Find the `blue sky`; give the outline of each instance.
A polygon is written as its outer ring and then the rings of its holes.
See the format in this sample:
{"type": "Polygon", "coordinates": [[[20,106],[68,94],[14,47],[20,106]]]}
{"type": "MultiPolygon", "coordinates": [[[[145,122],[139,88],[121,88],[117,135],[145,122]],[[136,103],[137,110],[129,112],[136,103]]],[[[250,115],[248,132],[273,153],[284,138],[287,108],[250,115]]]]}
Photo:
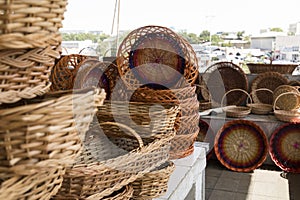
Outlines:
{"type": "MultiPolygon", "coordinates": [[[[204,30],[211,30],[212,32],[223,31],[245,31],[250,34],[254,34],[258,33],[260,29],[278,27],[287,30],[289,24],[299,22],[300,20],[300,14],[299,10],[300,4],[299,0],[270,1],[266,0],[207,0],[149,0],[120,0],[120,13],[119,30],[132,30],[139,27],[147,25],[159,25],[169,27],[175,27],[176,30],[185,29],[189,32],[200,33],[204,30]]],[[[65,29],[103,30],[106,34],[111,34],[115,0],[69,0],[63,23],[65,29]]],[[[117,30],[115,25],[114,30],[117,30]]]]}

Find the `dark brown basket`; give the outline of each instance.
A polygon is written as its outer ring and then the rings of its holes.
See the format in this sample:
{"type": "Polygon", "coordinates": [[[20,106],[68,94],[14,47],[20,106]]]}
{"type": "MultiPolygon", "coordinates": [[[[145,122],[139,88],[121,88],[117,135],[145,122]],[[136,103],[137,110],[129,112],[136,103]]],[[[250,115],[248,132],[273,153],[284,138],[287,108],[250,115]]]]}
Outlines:
{"type": "Polygon", "coordinates": [[[170,29],[162,26],[144,26],[130,32],[120,45],[117,55],[117,64],[119,71],[121,77],[129,89],[136,89],[143,85],[149,84],[149,87],[159,88],[157,84],[162,85],[168,88],[177,88],[185,85],[194,83],[198,77],[198,63],[196,55],[191,45],[187,41],[170,29]]]}
{"type": "Polygon", "coordinates": [[[272,64],[254,63],[247,63],[247,65],[251,73],[255,73],[257,74],[267,72],[277,72],[283,74],[292,74],[295,69],[298,65],[296,64],[272,64]]]}

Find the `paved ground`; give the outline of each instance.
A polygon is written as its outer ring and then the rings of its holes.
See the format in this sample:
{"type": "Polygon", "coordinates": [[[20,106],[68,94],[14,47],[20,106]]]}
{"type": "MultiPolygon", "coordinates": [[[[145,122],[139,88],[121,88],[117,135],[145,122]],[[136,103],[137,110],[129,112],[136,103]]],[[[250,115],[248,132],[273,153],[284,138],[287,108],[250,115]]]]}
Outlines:
{"type": "Polygon", "coordinates": [[[300,200],[300,174],[289,174],[291,173],[284,174],[278,167],[271,165],[265,165],[249,173],[234,172],[227,169],[220,164],[218,160],[212,158],[207,162],[205,182],[205,192],[206,200],[300,200]],[[287,176],[284,178],[283,176],[287,176]]]}

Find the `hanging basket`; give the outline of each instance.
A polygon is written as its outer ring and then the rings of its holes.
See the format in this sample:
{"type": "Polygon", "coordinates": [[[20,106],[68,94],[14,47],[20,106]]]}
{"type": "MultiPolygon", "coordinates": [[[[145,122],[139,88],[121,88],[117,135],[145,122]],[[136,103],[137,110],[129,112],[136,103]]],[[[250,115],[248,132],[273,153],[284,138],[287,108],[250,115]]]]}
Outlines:
{"type": "Polygon", "coordinates": [[[85,149],[77,159],[73,166],[67,169],[62,186],[54,199],[59,199],[69,197],[73,199],[83,198],[88,199],[100,199],[109,195],[141,177],[169,159],[170,140],[174,137],[174,131],[164,137],[154,140],[142,139],[134,130],[127,126],[119,123],[111,122],[100,123],[101,128],[96,126],[90,129],[87,135],[85,143],[85,149]]]}
{"type": "Polygon", "coordinates": [[[0,6],[1,14],[0,25],[0,49],[15,49],[38,48],[44,48],[48,46],[56,46],[60,44],[62,40],[59,30],[62,26],[62,22],[64,18],[64,14],[66,10],[68,0],[47,0],[43,1],[1,1],[0,6]]]}
{"type": "MultiPolygon", "coordinates": [[[[251,102],[251,99],[248,98],[247,101],[247,107],[250,107],[251,109],[251,113],[261,115],[270,114],[272,112],[273,108],[274,107],[270,104],[268,104],[257,102],[258,103],[250,102],[249,103],[249,99],[251,102]]],[[[273,94],[273,91],[270,90],[266,88],[260,88],[258,89],[253,91],[249,94],[252,96],[252,101],[253,100],[253,96],[255,96],[258,91],[267,91],[273,94]]]]}
{"type": "Polygon", "coordinates": [[[117,55],[117,64],[119,71],[121,77],[129,89],[136,89],[144,85],[148,84],[148,87],[156,89],[162,89],[161,86],[169,88],[178,88],[188,84],[193,84],[198,77],[198,63],[196,55],[191,45],[183,38],[168,28],[160,26],[144,26],[130,32],[120,45],[117,55]]]}
{"type": "Polygon", "coordinates": [[[62,163],[71,164],[79,154],[82,148],[82,141],[90,123],[96,111],[96,106],[102,105],[105,97],[104,90],[81,90],[79,91],[69,91],[50,93],[42,97],[22,102],[22,105],[10,105],[11,107],[1,108],[0,115],[1,120],[0,127],[0,166],[11,167],[18,167],[29,164],[33,165],[43,160],[52,159],[57,159],[62,163]]]}
{"type": "Polygon", "coordinates": [[[143,200],[149,200],[163,195],[167,192],[169,179],[175,168],[174,162],[170,161],[166,161],[168,162],[164,163],[150,172],[145,174],[140,178],[133,182],[132,184],[134,191],[132,199],[143,200]]]}
{"type": "Polygon", "coordinates": [[[42,48],[26,49],[20,49],[0,50],[0,105],[4,103],[14,103],[22,99],[31,99],[44,94],[49,91],[51,83],[49,79],[50,72],[54,65],[56,59],[60,57],[60,46],[42,48]]]}

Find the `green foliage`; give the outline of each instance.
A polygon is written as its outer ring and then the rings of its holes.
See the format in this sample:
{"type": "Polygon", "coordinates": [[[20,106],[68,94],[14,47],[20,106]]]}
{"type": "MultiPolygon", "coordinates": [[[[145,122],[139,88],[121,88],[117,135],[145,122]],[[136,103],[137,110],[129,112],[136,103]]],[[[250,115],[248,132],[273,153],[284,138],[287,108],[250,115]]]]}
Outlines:
{"type": "Polygon", "coordinates": [[[84,33],[62,33],[63,42],[64,41],[78,41],[91,40],[95,43],[97,43],[104,40],[105,39],[109,37],[109,35],[104,34],[100,34],[84,33]]]}
{"type": "Polygon", "coordinates": [[[245,32],[246,31],[240,31],[236,33],[238,34],[237,35],[238,39],[242,39],[245,32]]]}
{"type": "Polygon", "coordinates": [[[270,31],[277,32],[283,32],[283,30],[282,29],[278,27],[273,27],[275,28],[270,28],[270,31]]]}

